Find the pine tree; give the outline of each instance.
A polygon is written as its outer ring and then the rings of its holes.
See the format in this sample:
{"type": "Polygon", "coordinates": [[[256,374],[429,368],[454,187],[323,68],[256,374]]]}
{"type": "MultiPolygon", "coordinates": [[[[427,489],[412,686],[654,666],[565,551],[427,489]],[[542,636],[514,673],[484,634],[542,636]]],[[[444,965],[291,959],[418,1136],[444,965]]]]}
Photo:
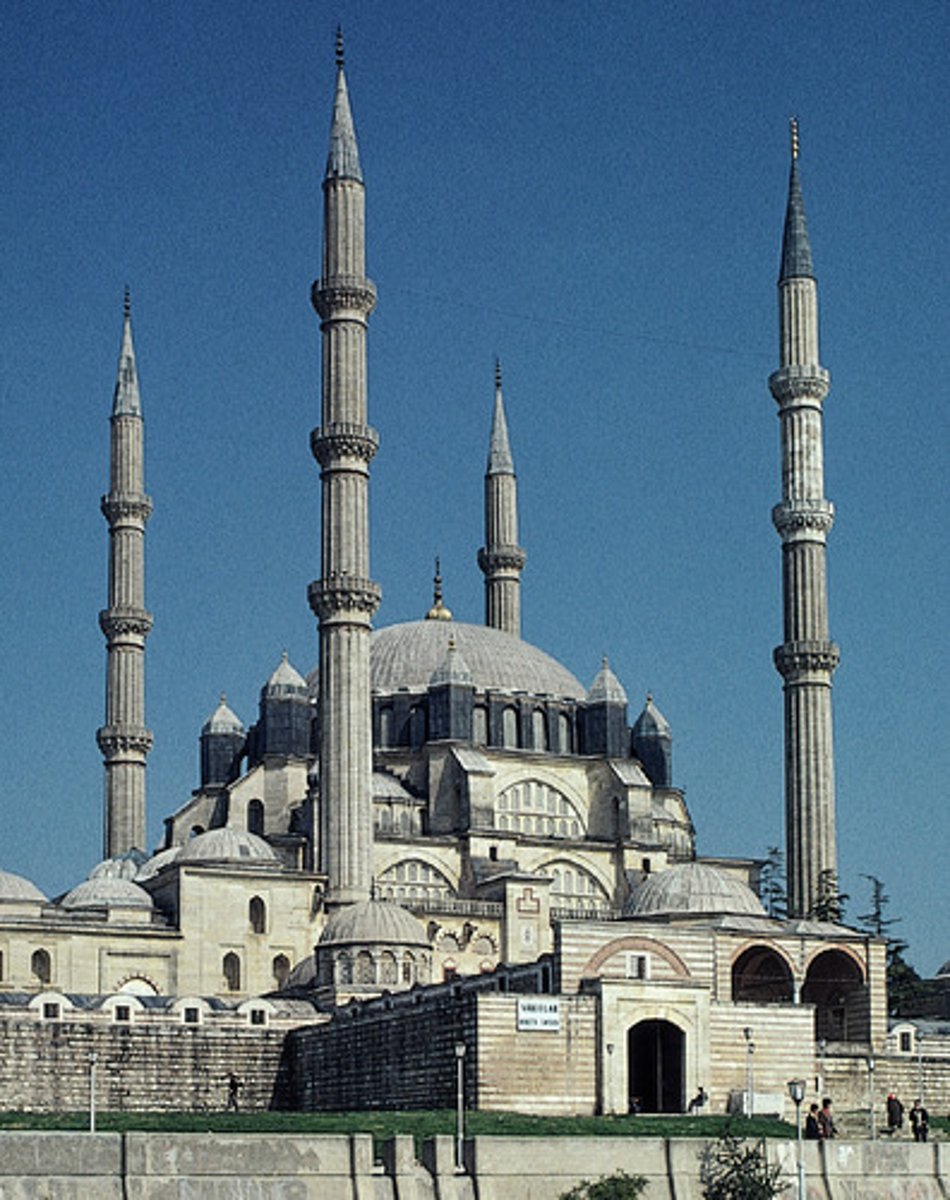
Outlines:
{"type": "Polygon", "coordinates": [[[776,919],[782,920],[787,917],[786,879],[784,867],[784,854],[778,846],[768,846],[767,856],[760,873],[759,884],[759,894],[768,915],[776,919]]]}
{"type": "Polygon", "coordinates": [[[870,911],[858,917],[861,928],[875,937],[884,939],[886,944],[888,1007],[889,1015],[896,1015],[911,1006],[920,995],[922,982],[918,973],[903,957],[909,944],[903,939],[890,935],[887,931],[903,918],[885,916],[890,900],[882,880],[873,875],[866,874],[861,877],[868,880],[871,886],[870,911]]]}
{"type": "Polygon", "coordinates": [[[845,902],[850,899],[848,894],[840,891],[836,872],[831,869],[825,869],[819,873],[818,886],[818,894],[812,907],[807,915],[810,919],[829,922],[840,923],[844,920],[845,902]]]}

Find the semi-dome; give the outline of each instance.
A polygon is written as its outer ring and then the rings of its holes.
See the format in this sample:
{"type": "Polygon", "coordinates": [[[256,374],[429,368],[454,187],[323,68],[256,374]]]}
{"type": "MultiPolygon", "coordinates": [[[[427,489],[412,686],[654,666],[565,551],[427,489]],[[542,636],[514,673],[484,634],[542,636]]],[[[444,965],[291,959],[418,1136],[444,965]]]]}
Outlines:
{"type": "Polygon", "coordinates": [[[7,901],[32,901],[47,902],[47,897],[31,881],[15,873],[0,870],[0,902],[7,901]]]}
{"type": "MultiPolygon", "coordinates": [[[[375,692],[388,694],[403,690],[426,692],[434,674],[444,665],[450,638],[468,670],[476,691],[490,689],[584,700],[587,692],[573,674],[546,653],[508,633],[494,628],[451,621],[424,620],[385,627],[374,632],[371,641],[371,686],[375,692]]],[[[311,675],[311,687],[317,684],[317,675],[311,675]]]]}
{"type": "Polygon", "coordinates": [[[112,908],[134,908],[148,910],[152,909],[152,902],[147,892],[136,884],[127,879],[114,876],[99,876],[82,882],[65,895],[60,902],[62,908],[69,910],[112,908]]]}
{"type": "Polygon", "coordinates": [[[389,900],[372,899],[354,903],[336,910],[329,918],[320,936],[319,945],[325,947],[336,945],[371,946],[376,945],[396,945],[406,947],[429,947],[429,941],[423,926],[408,910],[389,900]]]}
{"type": "Polygon", "coordinates": [[[152,878],[167,865],[176,859],[181,852],[182,846],[172,846],[159,851],[141,865],[135,877],[136,881],[140,882],[152,878]]]}
{"type": "Polygon", "coordinates": [[[625,908],[625,915],[644,917],[675,915],[765,915],[762,904],[750,887],[734,876],[706,863],[690,862],[677,865],[649,876],[634,892],[625,908]]]}
{"type": "Polygon", "coordinates": [[[279,861],[277,855],[265,840],[247,831],[223,826],[197,835],[181,846],[176,862],[206,862],[213,861],[275,863],[279,861]]]}

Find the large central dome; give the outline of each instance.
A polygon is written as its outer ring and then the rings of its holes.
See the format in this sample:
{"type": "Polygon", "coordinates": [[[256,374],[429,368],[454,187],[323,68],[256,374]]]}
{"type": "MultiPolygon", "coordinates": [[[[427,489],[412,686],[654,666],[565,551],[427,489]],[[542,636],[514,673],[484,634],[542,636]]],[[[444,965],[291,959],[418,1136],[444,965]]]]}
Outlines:
{"type": "Polygon", "coordinates": [[[440,620],[423,620],[394,625],[373,631],[371,645],[371,685],[374,692],[389,694],[402,689],[425,692],[433,674],[443,663],[451,640],[470,673],[477,691],[489,689],[583,700],[587,692],[570,672],[546,653],[510,634],[490,627],[440,620]]]}

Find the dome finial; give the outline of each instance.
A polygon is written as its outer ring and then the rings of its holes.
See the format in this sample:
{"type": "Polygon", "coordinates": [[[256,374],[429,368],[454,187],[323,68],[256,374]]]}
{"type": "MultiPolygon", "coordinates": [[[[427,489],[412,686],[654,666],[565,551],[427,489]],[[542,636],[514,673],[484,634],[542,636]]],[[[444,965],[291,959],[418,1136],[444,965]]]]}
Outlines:
{"type": "Polygon", "coordinates": [[[798,120],[794,116],[790,118],[790,140],[791,156],[793,160],[797,160],[799,156],[800,145],[799,144],[799,137],[798,120]]]}
{"type": "Polygon", "coordinates": [[[345,61],[344,54],[344,45],[342,27],[338,24],[336,29],[335,46],[336,67],[343,69],[345,61]]]}
{"type": "Polygon", "coordinates": [[[502,375],[499,357],[496,354],[495,361],[495,386],[499,391],[502,387],[502,375]]]}
{"type": "Polygon", "coordinates": [[[131,304],[130,289],[128,284],[126,284],[124,289],[123,310],[123,315],[125,320],[129,320],[131,315],[131,304]]]}
{"type": "Polygon", "coordinates": [[[443,604],[442,585],[442,579],[440,569],[440,558],[436,555],[435,562],[435,574],[433,580],[433,604],[426,616],[426,620],[452,620],[452,612],[443,604]]]}

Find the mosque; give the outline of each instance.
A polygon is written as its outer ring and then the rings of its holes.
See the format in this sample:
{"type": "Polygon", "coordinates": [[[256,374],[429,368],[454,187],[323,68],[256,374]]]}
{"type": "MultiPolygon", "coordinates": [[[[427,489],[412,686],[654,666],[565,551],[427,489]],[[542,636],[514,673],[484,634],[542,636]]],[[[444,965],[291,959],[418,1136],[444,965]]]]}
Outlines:
{"type": "Polygon", "coordinates": [[[784,689],[788,916],[768,916],[757,893],[759,862],[701,857],[683,792],[674,780],[671,728],[650,696],[637,714],[606,659],[588,688],[552,657],[522,640],[517,482],[500,369],[496,369],[484,491],[484,625],[456,622],[443,599],[437,565],[433,603],[422,620],[372,630],[380,593],[369,564],[370,465],[379,441],[368,420],[366,341],[377,292],[365,272],[364,181],[340,50],[325,176],[322,269],[311,293],[323,340],[322,412],[310,439],[322,486],[322,559],[308,596],[319,627],[319,664],[307,674],[282,657],[261,689],[258,714],[246,723],[222,699],[200,730],[200,778],[192,795],[166,818],[163,844],[147,854],[145,809],[148,752],[144,675],[151,618],[144,600],[144,558],[151,499],[145,494],[143,416],[127,296],[110,426],[111,478],[101,506],[109,531],[109,601],[99,617],[107,648],[106,718],[97,735],[104,762],[104,857],[85,881],[53,900],[17,874],[0,870],[0,1023],[33,1022],[37,1038],[58,1021],[100,1022],[107,1055],[115,1027],[194,1026],[219,1020],[245,1038],[293,1025],[292,1104],[306,1107],[393,1102],[422,1104],[462,1036],[473,1103],[574,1112],[681,1111],[700,1089],[716,1112],[732,1106],[780,1111],[791,1074],[819,1083],[836,1054],[843,1080],[869,1054],[887,1050],[884,944],[826,918],[836,870],[831,687],[839,649],[829,640],[825,560],[834,507],[823,495],[822,406],[830,380],[819,359],[817,290],[799,176],[795,123],[778,289],[781,358],[769,381],[781,424],[781,494],[772,514],[783,558],[784,637],[773,656],[784,689]],[[440,1058],[425,1076],[399,1076],[408,1040],[440,1058]]]}

